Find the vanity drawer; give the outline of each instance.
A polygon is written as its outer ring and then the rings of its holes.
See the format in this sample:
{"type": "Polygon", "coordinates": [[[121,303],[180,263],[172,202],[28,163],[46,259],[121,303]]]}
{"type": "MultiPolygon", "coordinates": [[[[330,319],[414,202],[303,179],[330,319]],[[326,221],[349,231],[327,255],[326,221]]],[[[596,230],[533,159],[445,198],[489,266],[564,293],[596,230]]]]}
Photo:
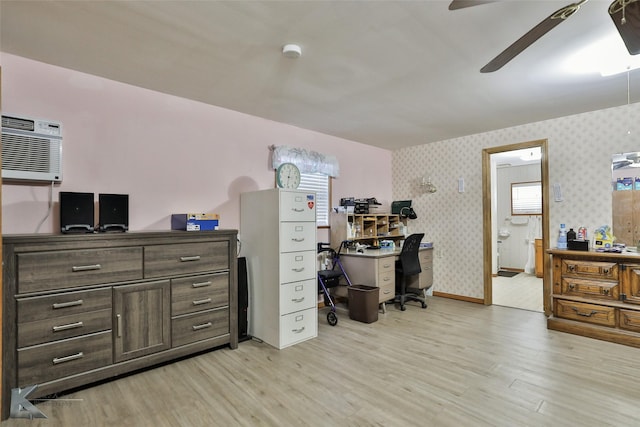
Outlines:
{"type": "Polygon", "coordinates": [[[315,336],[317,335],[317,312],[316,307],[281,316],[280,326],[281,348],[288,346],[315,336]]]}
{"type": "Polygon", "coordinates": [[[619,328],[628,330],[636,332],[640,332],[640,312],[638,311],[627,310],[621,309],[619,312],[619,328]]]}
{"type": "Polygon", "coordinates": [[[18,324],[88,312],[106,309],[111,309],[112,305],[111,297],[112,293],[111,288],[103,288],[92,290],[68,292],[50,295],[35,297],[21,298],[17,299],[17,322],[18,324]]]}
{"type": "Polygon", "coordinates": [[[562,318],[581,321],[598,325],[615,327],[616,323],[616,311],[614,307],[610,307],[592,304],[559,299],[555,299],[555,315],[562,318]]]}
{"type": "Polygon", "coordinates": [[[317,275],[316,251],[306,251],[304,252],[296,252],[280,254],[279,261],[279,270],[281,283],[285,283],[311,279],[315,279],[317,275]]]}
{"type": "Polygon", "coordinates": [[[280,290],[280,313],[284,314],[302,310],[313,307],[317,302],[317,297],[318,293],[317,288],[317,283],[316,279],[311,279],[309,280],[282,284],[280,290]]]}
{"type": "Polygon", "coordinates": [[[223,306],[228,306],[229,302],[229,273],[219,273],[217,274],[194,276],[176,279],[171,279],[172,305],[172,316],[181,315],[223,306]]]}
{"type": "Polygon", "coordinates": [[[145,278],[153,278],[162,277],[170,275],[192,274],[218,270],[228,270],[230,265],[229,260],[229,246],[228,242],[204,242],[200,243],[187,243],[167,245],[144,246],[144,270],[145,278]]]}
{"type": "Polygon", "coordinates": [[[113,282],[142,279],[142,247],[132,247],[130,248],[96,249],[25,253],[17,254],[18,294],[27,293],[113,282]]]}
{"type": "Polygon", "coordinates": [[[562,294],[565,295],[577,296],[589,298],[595,298],[611,300],[618,300],[619,298],[620,291],[618,282],[597,281],[581,279],[570,277],[562,277],[562,294]]]}
{"type": "Polygon", "coordinates": [[[111,329],[112,313],[111,308],[96,311],[74,314],[67,316],[45,319],[33,322],[23,323],[18,324],[17,331],[17,344],[18,348],[44,343],[111,329]]]}
{"type": "Polygon", "coordinates": [[[182,316],[172,319],[172,346],[176,347],[190,343],[229,334],[230,329],[229,324],[229,308],[221,308],[182,316]]]}
{"type": "Polygon", "coordinates": [[[619,269],[618,264],[611,262],[583,261],[562,259],[562,274],[576,277],[611,280],[618,280],[619,269]]]}
{"type": "Polygon", "coordinates": [[[22,387],[33,384],[38,384],[87,371],[112,364],[112,339],[111,330],[86,336],[69,339],[17,350],[18,364],[18,385],[22,387]]]}

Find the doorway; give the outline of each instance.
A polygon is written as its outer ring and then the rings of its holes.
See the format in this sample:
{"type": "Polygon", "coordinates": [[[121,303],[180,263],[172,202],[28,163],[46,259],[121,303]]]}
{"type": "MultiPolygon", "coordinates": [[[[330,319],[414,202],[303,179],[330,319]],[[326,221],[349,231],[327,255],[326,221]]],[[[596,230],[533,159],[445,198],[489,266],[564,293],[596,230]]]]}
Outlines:
{"type": "Polygon", "coordinates": [[[498,154],[528,149],[540,149],[540,176],[542,195],[542,214],[540,222],[542,240],[542,306],[545,314],[549,315],[551,311],[550,300],[549,273],[548,274],[549,256],[544,253],[544,249],[548,247],[548,201],[549,189],[547,140],[538,140],[533,141],[483,149],[483,207],[484,215],[483,219],[484,287],[484,305],[494,305],[493,290],[493,280],[496,275],[499,260],[497,251],[498,241],[498,228],[507,218],[497,218],[497,212],[497,162],[498,154]]]}

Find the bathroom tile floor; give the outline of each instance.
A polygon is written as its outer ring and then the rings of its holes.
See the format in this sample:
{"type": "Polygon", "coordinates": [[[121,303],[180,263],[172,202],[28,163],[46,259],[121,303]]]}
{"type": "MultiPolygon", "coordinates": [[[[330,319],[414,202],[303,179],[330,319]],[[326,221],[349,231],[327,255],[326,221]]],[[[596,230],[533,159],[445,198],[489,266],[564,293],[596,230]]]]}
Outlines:
{"type": "Polygon", "coordinates": [[[525,273],[520,273],[513,277],[504,277],[500,276],[494,277],[492,282],[493,294],[493,304],[503,306],[516,308],[539,312],[543,312],[543,280],[533,275],[525,273]]]}

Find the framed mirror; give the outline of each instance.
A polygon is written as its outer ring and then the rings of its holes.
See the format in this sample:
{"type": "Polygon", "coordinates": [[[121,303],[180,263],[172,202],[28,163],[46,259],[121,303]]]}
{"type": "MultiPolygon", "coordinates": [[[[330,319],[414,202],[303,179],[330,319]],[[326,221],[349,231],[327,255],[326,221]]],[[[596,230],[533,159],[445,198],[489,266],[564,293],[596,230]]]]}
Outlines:
{"type": "Polygon", "coordinates": [[[628,247],[635,248],[640,241],[640,152],[630,152],[626,153],[617,153],[612,156],[612,220],[613,234],[616,238],[616,243],[623,243],[628,247]]]}

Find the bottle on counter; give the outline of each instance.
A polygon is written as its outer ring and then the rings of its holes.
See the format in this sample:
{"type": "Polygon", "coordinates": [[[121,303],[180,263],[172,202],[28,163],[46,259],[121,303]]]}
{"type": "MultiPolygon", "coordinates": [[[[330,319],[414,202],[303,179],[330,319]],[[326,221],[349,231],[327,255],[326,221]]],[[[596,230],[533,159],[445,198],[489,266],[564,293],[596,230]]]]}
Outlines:
{"type": "Polygon", "coordinates": [[[567,239],[568,241],[575,240],[577,236],[575,230],[574,232],[573,228],[570,228],[568,232],[567,233],[567,239]]]}
{"type": "Polygon", "coordinates": [[[578,230],[577,239],[580,240],[587,240],[587,231],[585,227],[580,227],[578,230]]]}
{"type": "Polygon", "coordinates": [[[561,225],[560,223],[560,228],[557,243],[557,248],[560,249],[567,249],[567,234],[566,230],[565,225],[563,222],[561,225]]]}

